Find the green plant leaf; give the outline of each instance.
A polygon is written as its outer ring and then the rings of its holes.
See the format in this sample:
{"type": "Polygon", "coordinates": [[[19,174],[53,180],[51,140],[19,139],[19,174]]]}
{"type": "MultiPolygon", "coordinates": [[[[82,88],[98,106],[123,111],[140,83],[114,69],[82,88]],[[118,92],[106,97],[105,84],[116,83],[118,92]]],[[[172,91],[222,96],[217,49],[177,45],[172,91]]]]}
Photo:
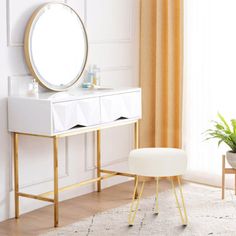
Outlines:
{"type": "Polygon", "coordinates": [[[218,123],[214,126],[218,129],[223,130],[224,130],[224,126],[218,123]]]}
{"type": "Polygon", "coordinates": [[[232,119],[230,124],[230,125],[229,125],[224,118],[219,112],[218,114],[218,118],[219,116],[220,121],[211,121],[213,124],[213,128],[207,129],[203,134],[206,136],[205,141],[209,140],[210,139],[217,139],[218,141],[218,146],[222,144],[220,143],[225,143],[226,145],[230,147],[230,149],[234,152],[236,152],[236,119],[232,119]],[[230,126],[231,125],[232,126],[232,130],[230,126]]]}
{"type": "Polygon", "coordinates": [[[218,148],[220,145],[223,141],[222,139],[218,141],[218,148]]]}
{"type": "Polygon", "coordinates": [[[222,122],[223,122],[225,126],[228,131],[231,131],[229,126],[223,116],[219,113],[218,112],[218,116],[222,122]]]}
{"type": "Polygon", "coordinates": [[[231,122],[231,126],[232,124],[234,134],[236,134],[236,119],[232,119],[231,122]]]}
{"type": "Polygon", "coordinates": [[[233,134],[229,135],[230,138],[235,145],[236,147],[236,134],[232,133],[233,134]]]}

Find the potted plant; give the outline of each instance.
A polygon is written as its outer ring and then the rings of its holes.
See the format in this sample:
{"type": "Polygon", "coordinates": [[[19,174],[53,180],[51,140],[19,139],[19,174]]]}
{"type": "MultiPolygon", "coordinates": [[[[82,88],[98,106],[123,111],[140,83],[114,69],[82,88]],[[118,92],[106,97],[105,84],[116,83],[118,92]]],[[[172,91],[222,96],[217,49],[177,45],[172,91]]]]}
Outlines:
{"type": "Polygon", "coordinates": [[[230,149],[231,150],[227,151],[226,156],[228,162],[232,168],[236,169],[236,119],[232,119],[229,125],[223,117],[219,112],[218,115],[219,121],[212,121],[213,125],[214,124],[213,128],[209,129],[205,132],[207,136],[206,140],[213,139],[217,139],[218,141],[218,147],[221,143],[225,143],[230,149]]]}

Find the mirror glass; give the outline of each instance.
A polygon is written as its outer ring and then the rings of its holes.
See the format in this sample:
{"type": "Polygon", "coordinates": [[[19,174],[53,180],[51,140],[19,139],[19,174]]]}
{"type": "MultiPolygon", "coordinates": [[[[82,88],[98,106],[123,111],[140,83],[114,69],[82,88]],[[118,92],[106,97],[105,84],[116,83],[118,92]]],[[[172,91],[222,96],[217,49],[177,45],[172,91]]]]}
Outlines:
{"type": "Polygon", "coordinates": [[[28,23],[25,35],[25,54],[27,63],[30,70],[34,77],[38,80],[41,85],[55,91],[63,91],[68,89],[77,83],[84,69],[86,63],[88,50],[87,35],[83,24],[77,13],[70,7],[61,3],[50,3],[45,5],[44,5],[35,11],[28,23]]]}

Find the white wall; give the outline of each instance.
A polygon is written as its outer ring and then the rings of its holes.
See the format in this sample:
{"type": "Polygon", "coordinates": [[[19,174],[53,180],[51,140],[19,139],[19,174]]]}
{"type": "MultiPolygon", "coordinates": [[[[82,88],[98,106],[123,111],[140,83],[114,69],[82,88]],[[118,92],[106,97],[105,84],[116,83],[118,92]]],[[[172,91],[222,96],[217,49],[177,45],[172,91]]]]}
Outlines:
{"type": "MultiPolygon", "coordinates": [[[[139,0],[67,0],[66,3],[73,7],[80,15],[85,24],[88,33],[89,45],[89,51],[88,64],[96,64],[102,68],[101,83],[106,86],[138,86],[139,36],[139,0]]],[[[0,221],[14,216],[13,179],[11,151],[12,141],[7,129],[7,96],[14,90],[21,90],[25,88],[26,82],[30,75],[24,60],[23,47],[23,36],[26,23],[35,8],[48,1],[44,0],[29,1],[25,0],[6,0],[0,2],[0,221]]],[[[51,190],[53,186],[52,177],[52,144],[50,140],[40,138],[20,137],[20,148],[19,152],[20,168],[20,187],[22,192],[27,192],[36,194],[51,190]]],[[[58,185],[63,186],[93,177],[95,173],[95,134],[88,134],[71,137],[60,142],[59,170],[60,180],[58,185]]],[[[133,126],[102,131],[102,166],[112,165],[116,168],[125,166],[127,156],[133,144],[133,126]]],[[[41,207],[47,204],[38,201],[20,198],[20,209],[21,213],[41,207]]],[[[73,191],[61,193],[60,200],[66,199],[95,190],[95,184],[90,185],[73,191]]],[[[116,177],[103,182],[103,187],[127,180],[127,178],[116,177]]]]}

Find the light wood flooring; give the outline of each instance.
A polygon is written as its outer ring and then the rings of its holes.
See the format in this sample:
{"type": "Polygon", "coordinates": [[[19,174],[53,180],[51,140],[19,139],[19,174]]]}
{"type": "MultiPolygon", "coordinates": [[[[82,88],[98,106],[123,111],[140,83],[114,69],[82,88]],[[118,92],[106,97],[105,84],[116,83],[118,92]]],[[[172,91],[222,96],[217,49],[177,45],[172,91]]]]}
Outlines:
{"type": "MultiPolygon", "coordinates": [[[[85,195],[61,202],[59,210],[59,223],[60,227],[70,224],[74,223],[82,219],[90,216],[96,213],[121,206],[130,203],[132,195],[134,183],[132,181],[114,186],[103,190],[99,193],[95,192],[91,193],[85,195]]],[[[13,219],[8,220],[4,222],[0,223],[0,236],[34,236],[47,231],[51,230],[53,227],[53,206],[51,205],[20,216],[20,219],[17,220],[13,219]]],[[[146,197],[155,194],[155,181],[148,181],[145,186],[143,197],[146,197]]],[[[159,192],[164,191],[171,187],[167,180],[161,180],[159,192]]]]}

